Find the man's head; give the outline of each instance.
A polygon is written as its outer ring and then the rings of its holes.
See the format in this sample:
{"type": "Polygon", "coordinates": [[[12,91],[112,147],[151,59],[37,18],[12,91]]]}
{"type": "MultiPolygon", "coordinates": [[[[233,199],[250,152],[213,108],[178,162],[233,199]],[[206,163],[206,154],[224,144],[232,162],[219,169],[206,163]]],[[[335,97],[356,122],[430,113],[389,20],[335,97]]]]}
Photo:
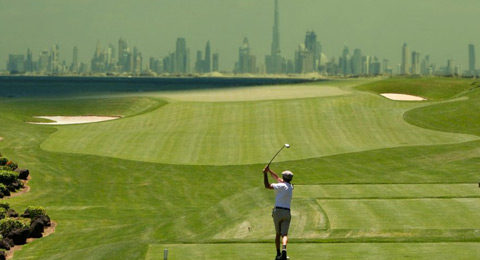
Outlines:
{"type": "Polygon", "coordinates": [[[283,180],[290,183],[292,181],[294,174],[290,171],[287,170],[282,172],[282,176],[283,180]]]}

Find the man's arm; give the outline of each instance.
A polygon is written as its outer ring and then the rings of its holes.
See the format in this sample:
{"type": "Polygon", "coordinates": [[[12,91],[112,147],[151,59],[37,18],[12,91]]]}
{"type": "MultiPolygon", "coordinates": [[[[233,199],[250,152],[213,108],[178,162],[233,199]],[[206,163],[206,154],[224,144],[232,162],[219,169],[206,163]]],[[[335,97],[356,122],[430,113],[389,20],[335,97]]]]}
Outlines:
{"type": "Polygon", "coordinates": [[[271,174],[272,178],[274,178],[277,182],[282,183],[285,181],[281,178],[273,171],[268,167],[264,168],[271,174]]]}
{"type": "Polygon", "coordinates": [[[265,167],[263,171],[264,175],[264,187],[268,189],[273,189],[272,183],[271,185],[269,182],[267,173],[268,171],[268,167],[265,167]]]}

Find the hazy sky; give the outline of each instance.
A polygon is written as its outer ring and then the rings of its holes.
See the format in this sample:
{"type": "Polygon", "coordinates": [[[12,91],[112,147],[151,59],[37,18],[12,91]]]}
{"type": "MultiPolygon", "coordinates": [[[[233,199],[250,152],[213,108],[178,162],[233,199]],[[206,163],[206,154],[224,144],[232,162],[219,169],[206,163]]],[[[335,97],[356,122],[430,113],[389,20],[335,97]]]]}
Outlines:
{"type": "MultiPolygon", "coordinates": [[[[89,64],[98,40],[105,47],[112,43],[118,52],[118,38],[125,37],[130,47],[137,46],[143,54],[145,64],[151,56],[162,57],[174,50],[177,37],[185,37],[194,64],[197,50],[204,50],[206,41],[211,40],[212,52],[220,52],[220,69],[231,71],[238,56],[238,49],[244,37],[248,37],[252,54],[257,55],[257,64],[264,63],[264,55],[270,52],[272,37],[274,0],[0,0],[0,69],[5,69],[9,53],[24,53],[31,47],[35,60],[41,50],[50,49],[55,43],[60,46],[60,59],[71,63],[73,46],[79,46],[79,60],[89,64]]],[[[410,49],[420,52],[423,58],[425,54],[431,54],[431,60],[439,66],[445,66],[449,58],[467,69],[467,44],[474,43],[480,53],[480,32],[477,20],[480,4],[478,0],[280,0],[280,34],[282,55],[291,60],[298,45],[303,42],[307,30],[315,30],[323,47],[323,51],[329,59],[341,55],[344,45],[348,46],[352,55],[355,48],[360,48],[364,54],[390,59],[394,72],[401,59],[401,49],[404,42],[408,43],[410,49]]]]}

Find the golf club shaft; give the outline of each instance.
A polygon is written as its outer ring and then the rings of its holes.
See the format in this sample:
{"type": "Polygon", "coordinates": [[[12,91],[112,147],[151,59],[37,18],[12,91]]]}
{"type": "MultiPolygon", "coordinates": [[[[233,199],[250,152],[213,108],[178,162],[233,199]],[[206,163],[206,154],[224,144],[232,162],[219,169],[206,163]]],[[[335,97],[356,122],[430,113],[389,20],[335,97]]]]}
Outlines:
{"type": "Polygon", "coordinates": [[[285,146],[282,146],[281,148],[274,156],[268,164],[267,167],[269,167],[272,162],[278,154],[282,151],[285,146]]]}

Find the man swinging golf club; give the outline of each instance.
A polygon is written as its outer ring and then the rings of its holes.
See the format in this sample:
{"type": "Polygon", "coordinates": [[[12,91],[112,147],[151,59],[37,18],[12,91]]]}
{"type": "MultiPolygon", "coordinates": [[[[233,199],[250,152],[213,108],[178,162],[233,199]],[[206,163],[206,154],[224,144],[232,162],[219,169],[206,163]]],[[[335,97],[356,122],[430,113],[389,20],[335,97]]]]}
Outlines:
{"type": "Polygon", "coordinates": [[[291,182],[293,178],[293,173],[290,171],[282,171],[282,178],[279,178],[277,174],[269,168],[270,163],[263,169],[264,177],[264,184],[265,188],[275,190],[276,193],[275,206],[272,213],[276,232],[276,236],[275,241],[277,252],[276,260],[287,260],[287,253],[286,248],[288,240],[288,234],[291,218],[290,208],[293,189],[291,182]],[[268,173],[277,181],[277,183],[269,184],[268,173]],[[282,251],[280,251],[280,245],[282,241],[282,251]]]}

